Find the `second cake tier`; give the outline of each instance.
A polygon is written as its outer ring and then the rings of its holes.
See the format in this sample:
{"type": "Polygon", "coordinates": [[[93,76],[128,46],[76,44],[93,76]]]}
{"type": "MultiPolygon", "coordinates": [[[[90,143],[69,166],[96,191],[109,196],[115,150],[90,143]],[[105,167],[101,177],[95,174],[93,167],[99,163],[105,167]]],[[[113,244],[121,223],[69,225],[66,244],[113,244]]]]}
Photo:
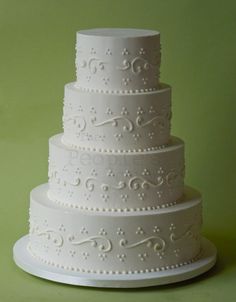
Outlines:
{"type": "Polygon", "coordinates": [[[156,149],[160,146],[167,144],[170,138],[171,106],[171,87],[165,84],[161,84],[160,89],[156,91],[139,93],[131,93],[127,92],[119,94],[115,94],[92,92],[88,92],[75,88],[75,83],[70,83],[65,86],[63,125],[64,130],[63,141],[67,146],[79,146],[91,150],[95,149],[97,150],[113,152],[123,151],[128,152],[151,150],[156,149]]]}
{"type": "Polygon", "coordinates": [[[48,195],[51,200],[65,206],[87,210],[102,211],[135,211],[156,209],[171,206],[181,201],[184,189],[184,145],[183,141],[176,137],[172,137],[168,145],[164,148],[158,150],[145,152],[115,153],[94,152],[67,147],[61,141],[63,135],[59,134],[51,138],[49,142],[49,191],[48,195]]]}

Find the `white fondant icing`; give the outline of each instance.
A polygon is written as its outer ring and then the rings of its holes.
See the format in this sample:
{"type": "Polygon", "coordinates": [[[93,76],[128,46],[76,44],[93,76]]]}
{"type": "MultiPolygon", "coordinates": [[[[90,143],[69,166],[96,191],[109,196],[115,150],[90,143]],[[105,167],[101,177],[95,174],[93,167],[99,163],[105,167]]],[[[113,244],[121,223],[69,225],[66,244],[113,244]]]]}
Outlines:
{"type": "Polygon", "coordinates": [[[48,185],[42,185],[31,191],[30,216],[30,249],[34,255],[49,264],[57,264],[64,268],[68,267],[78,271],[101,273],[123,273],[149,271],[153,269],[172,268],[191,262],[198,254],[200,250],[201,200],[200,194],[190,188],[186,192],[184,202],[169,209],[132,213],[94,213],[82,211],[77,211],[53,204],[47,197],[48,185]]]}
{"type": "Polygon", "coordinates": [[[156,31],[132,29],[104,29],[95,29],[85,30],[77,32],[76,55],[76,61],[77,87],[81,87],[87,89],[94,89],[108,91],[143,90],[151,88],[157,89],[158,87],[161,56],[160,49],[160,34],[156,31]]]}
{"type": "Polygon", "coordinates": [[[63,120],[64,132],[49,139],[49,184],[39,186],[31,192],[30,211],[30,232],[28,250],[34,258],[50,266],[80,273],[113,274],[140,274],[174,269],[190,263],[197,259],[201,250],[200,229],[202,221],[201,197],[199,193],[188,187],[184,187],[184,142],[170,135],[171,103],[171,89],[168,85],[159,83],[160,56],[160,34],[155,31],[130,29],[95,29],[77,32],[76,65],[77,81],[65,85],[65,95],[63,120]]]}
{"type": "Polygon", "coordinates": [[[172,137],[168,147],[157,151],[141,152],[129,154],[117,154],[98,152],[90,152],[78,150],[64,146],[61,141],[61,135],[56,135],[49,140],[49,198],[72,207],[89,208],[101,210],[105,208],[108,210],[130,209],[135,210],[150,207],[165,207],[166,204],[175,203],[180,199],[183,193],[184,183],[184,144],[180,139],[172,137]]]}
{"type": "Polygon", "coordinates": [[[121,94],[115,95],[96,93],[89,93],[75,88],[73,83],[65,85],[65,92],[63,122],[64,133],[63,137],[63,141],[66,145],[83,147],[87,149],[90,148],[127,151],[130,150],[146,149],[163,145],[168,143],[170,136],[171,102],[171,88],[163,83],[160,90],[153,92],[147,92],[139,94],[121,94]]]}

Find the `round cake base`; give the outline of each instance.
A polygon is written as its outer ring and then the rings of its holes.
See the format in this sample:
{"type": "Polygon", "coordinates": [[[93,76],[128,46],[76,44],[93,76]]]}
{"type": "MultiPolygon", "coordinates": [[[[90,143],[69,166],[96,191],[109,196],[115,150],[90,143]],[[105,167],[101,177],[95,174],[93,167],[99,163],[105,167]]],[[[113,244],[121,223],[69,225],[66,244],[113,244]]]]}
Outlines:
{"type": "Polygon", "coordinates": [[[201,252],[197,261],[178,268],[156,272],[139,274],[125,275],[110,275],[84,274],[76,272],[59,269],[55,267],[52,267],[38,261],[29,254],[27,247],[29,241],[29,237],[27,234],[16,242],[13,249],[14,261],[23,270],[33,275],[49,280],[67,284],[84,286],[99,287],[122,288],[127,288],[144,287],[168,284],[183,281],[197,276],[209,270],[216,262],[216,248],[210,241],[205,238],[202,238],[201,252]]]}

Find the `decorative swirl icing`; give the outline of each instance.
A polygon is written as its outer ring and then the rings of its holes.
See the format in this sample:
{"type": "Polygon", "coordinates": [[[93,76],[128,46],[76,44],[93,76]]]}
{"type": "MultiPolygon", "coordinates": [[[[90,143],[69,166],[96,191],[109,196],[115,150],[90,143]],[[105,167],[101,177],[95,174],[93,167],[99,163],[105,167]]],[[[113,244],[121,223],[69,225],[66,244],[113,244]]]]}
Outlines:
{"type": "Polygon", "coordinates": [[[53,230],[49,229],[50,230],[40,231],[42,232],[38,232],[34,233],[36,234],[36,236],[42,237],[40,236],[45,236],[45,238],[51,241],[52,241],[55,246],[60,247],[63,245],[64,241],[62,235],[57,232],[53,230]]]}
{"type": "MultiPolygon", "coordinates": [[[[180,171],[173,169],[169,171],[166,175],[158,175],[155,180],[151,180],[147,179],[142,176],[134,176],[130,178],[127,182],[122,180],[118,181],[117,184],[110,184],[105,182],[100,183],[99,178],[93,176],[86,178],[84,184],[86,189],[91,192],[94,191],[96,185],[99,185],[102,191],[108,191],[109,189],[120,190],[127,188],[135,191],[141,189],[147,190],[151,187],[156,188],[163,186],[161,185],[166,185],[169,187],[174,187],[177,183],[183,179],[183,170],[182,166],[180,171]]],[[[58,172],[51,169],[50,168],[49,177],[50,182],[54,181],[58,184],[62,184],[65,186],[69,185],[73,186],[77,186],[81,185],[81,180],[79,177],[75,177],[74,180],[61,178],[58,176],[58,172]]]]}
{"type": "Polygon", "coordinates": [[[110,188],[118,190],[121,190],[125,188],[126,187],[126,183],[122,181],[120,181],[119,180],[118,185],[114,186],[115,185],[103,184],[101,185],[101,189],[105,191],[108,191],[109,189],[110,188]]]}
{"type": "Polygon", "coordinates": [[[72,128],[76,127],[79,132],[81,132],[85,130],[86,126],[86,122],[84,117],[80,116],[70,116],[68,117],[64,117],[63,120],[64,123],[71,123],[67,126],[70,127],[74,127],[72,128]]]}
{"type": "Polygon", "coordinates": [[[118,121],[122,121],[127,123],[127,125],[124,125],[122,129],[123,129],[124,132],[132,132],[134,128],[133,123],[132,121],[127,118],[126,118],[122,116],[117,116],[112,118],[99,123],[95,123],[95,121],[93,117],[91,120],[92,124],[96,127],[99,127],[107,124],[111,124],[113,127],[117,127],[118,125],[118,121]]]}
{"type": "Polygon", "coordinates": [[[88,62],[88,66],[91,73],[95,74],[98,70],[104,70],[106,62],[102,61],[101,59],[95,58],[91,58],[88,62]]]}
{"type": "Polygon", "coordinates": [[[102,236],[92,236],[87,238],[83,240],[78,241],[74,240],[74,238],[73,236],[69,236],[68,239],[72,245],[80,245],[88,243],[90,243],[92,247],[96,247],[101,251],[105,253],[111,251],[112,249],[112,244],[110,240],[102,236]],[[99,245],[99,241],[101,242],[99,245]]]}
{"type": "Polygon", "coordinates": [[[136,57],[132,60],[131,61],[127,60],[128,59],[123,60],[122,65],[124,66],[117,66],[117,69],[120,70],[125,71],[129,69],[136,75],[140,74],[142,71],[146,71],[150,69],[150,68],[154,68],[159,65],[157,64],[152,64],[148,62],[149,61],[143,58],[138,56],[139,57],[136,57]]]}
{"type": "Polygon", "coordinates": [[[175,170],[173,170],[169,172],[166,176],[166,182],[168,186],[171,186],[177,181],[178,175],[175,170]]]}
{"type": "Polygon", "coordinates": [[[63,183],[66,186],[68,184],[72,186],[78,186],[82,183],[81,182],[80,178],[77,177],[76,179],[71,181],[72,180],[63,180],[57,175],[59,174],[58,171],[54,170],[50,167],[49,168],[48,176],[50,181],[52,182],[54,179],[56,183],[59,184],[63,183]]]}
{"type": "Polygon", "coordinates": [[[164,239],[158,236],[152,236],[131,244],[128,244],[128,242],[126,239],[122,238],[119,243],[120,246],[127,249],[134,248],[141,245],[146,244],[147,247],[149,248],[153,248],[154,252],[160,253],[160,252],[164,251],[166,244],[164,239]]]}
{"type": "Polygon", "coordinates": [[[87,178],[85,182],[85,186],[87,190],[88,189],[91,193],[94,189],[95,187],[94,181],[96,181],[96,178],[90,177],[91,178],[87,178]]]}
{"type": "Polygon", "coordinates": [[[160,127],[162,129],[164,129],[167,122],[167,120],[162,116],[156,116],[149,120],[145,122],[144,123],[144,118],[143,120],[142,116],[137,116],[136,121],[136,122],[137,127],[144,127],[149,125],[156,126],[156,125],[160,127]]]}
{"type": "Polygon", "coordinates": [[[130,189],[137,190],[141,187],[143,189],[147,189],[151,186],[154,187],[158,187],[162,185],[164,181],[163,177],[162,176],[158,176],[157,178],[157,182],[155,183],[145,179],[141,177],[137,177],[135,176],[130,179],[128,184],[130,189]]]}
{"type": "Polygon", "coordinates": [[[81,182],[82,181],[78,178],[74,181],[67,182],[71,185],[74,186],[79,186],[81,182]]]}
{"type": "MultiPolygon", "coordinates": [[[[101,184],[101,189],[104,191],[108,191],[109,189],[110,188],[118,190],[124,189],[126,187],[126,183],[122,181],[119,181],[117,185],[113,185],[105,184],[106,183],[101,184]]],[[[93,183],[97,181],[97,179],[96,178],[90,177],[91,178],[87,178],[85,182],[85,186],[91,193],[95,188],[95,184],[93,183]]]]}
{"type": "Polygon", "coordinates": [[[178,236],[174,233],[171,233],[170,236],[170,240],[171,242],[175,242],[181,240],[185,238],[191,238],[193,237],[193,233],[192,231],[193,225],[190,225],[184,233],[178,236]]]}
{"type": "Polygon", "coordinates": [[[79,68],[84,68],[88,67],[90,72],[93,74],[97,73],[98,70],[102,70],[101,71],[105,69],[105,64],[107,64],[107,62],[100,60],[102,59],[96,58],[90,58],[88,62],[84,60],[79,64],[78,65],[79,68]]]}

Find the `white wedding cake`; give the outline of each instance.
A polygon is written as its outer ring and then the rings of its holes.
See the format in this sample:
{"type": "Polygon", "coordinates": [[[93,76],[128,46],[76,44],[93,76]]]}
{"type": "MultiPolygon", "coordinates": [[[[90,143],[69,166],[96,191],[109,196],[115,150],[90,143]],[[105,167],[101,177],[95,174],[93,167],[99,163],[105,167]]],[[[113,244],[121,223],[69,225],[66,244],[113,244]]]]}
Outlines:
{"type": "Polygon", "coordinates": [[[76,82],[67,84],[65,88],[63,123],[64,132],[49,138],[49,182],[32,190],[30,204],[30,229],[27,250],[34,259],[48,267],[71,272],[83,276],[117,276],[134,276],[173,270],[197,262],[201,254],[201,240],[200,231],[202,220],[202,204],[200,192],[184,185],[184,141],[170,135],[171,109],[171,86],[159,82],[161,56],[160,35],[157,31],[133,29],[92,29],[79,31],[77,35],[76,52],[76,82]]]}

